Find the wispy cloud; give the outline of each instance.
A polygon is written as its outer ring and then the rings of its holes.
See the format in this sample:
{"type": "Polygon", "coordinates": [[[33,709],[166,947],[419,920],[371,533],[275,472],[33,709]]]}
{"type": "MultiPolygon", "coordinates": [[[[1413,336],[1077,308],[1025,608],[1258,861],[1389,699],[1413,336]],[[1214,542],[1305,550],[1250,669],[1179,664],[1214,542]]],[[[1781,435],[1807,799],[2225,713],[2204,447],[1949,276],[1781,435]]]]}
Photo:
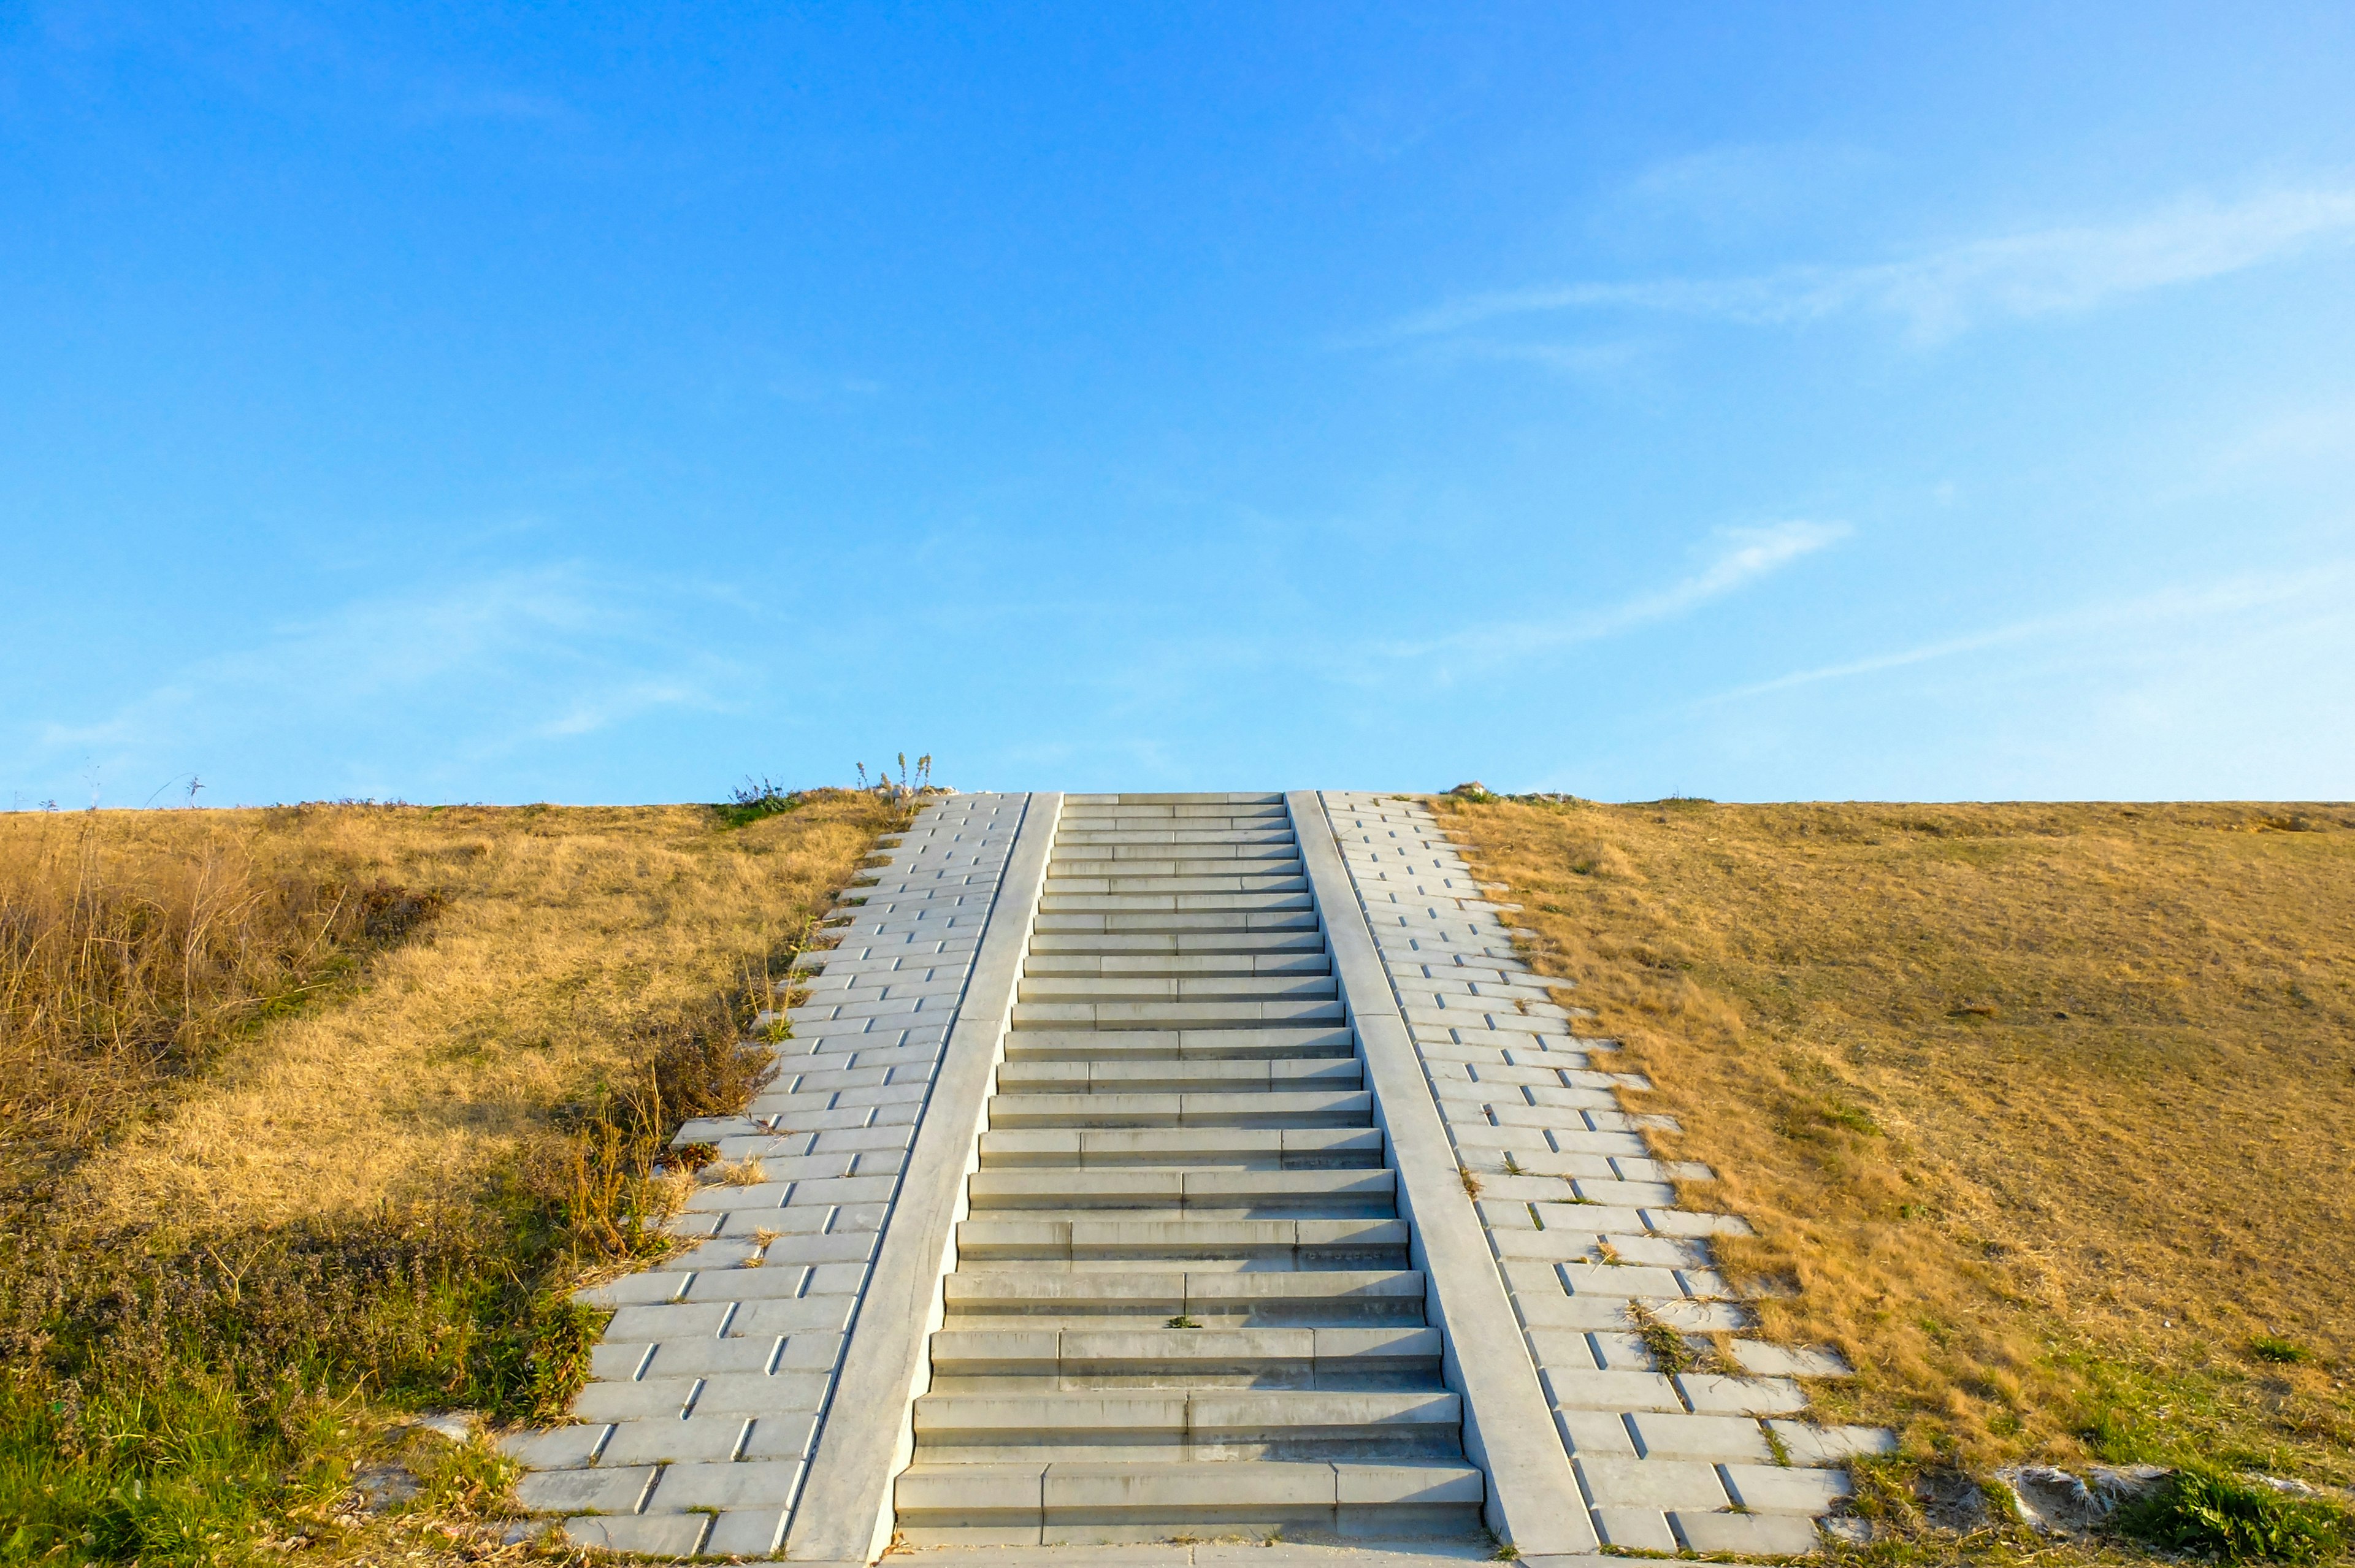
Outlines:
{"type": "Polygon", "coordinates": [[[403,107],[404,117],[412,123],[433,124],[469,121],[488,122],[558,123],[574,119],[574,112],[563,101],[547,94],[501,86],[438,80],[422,85],[410,96],[403,107]]]}
{"type": "Polygon", "coordinates": [[[50,718],[22,730],[9,771],[31,777],[52,775],[66,759],[86,756],[110,778],[133,780],[200,763],[209,777],[265,736],[277,746],[293,735],[336,756],[336,772],[377,770],[416,779],[454,760],[483,761],[604,731],[661,709],[721,710],[745,674],[729,656],[710,651],[710,615],[730,595],[689,583],[618,582],[581,567],[563,565],[501,572],[416,592],[358,600],[322,617],[282,624],[238,647],[197,659],[98,716],[50,718]]]}
{"type": "Polygon", "coordinates": [[[1656,228],[1666,225],[1722,238],[1753,232],[1847,195],[1866,174],[1885,166],[1885,160],[1856,146],[1800,139],[1787,142],[1721,144],[1659,160],[1636,171],[1604,198],[1594,218],[1599,224],[1656,228]]]}
{"type": "Polygon", "coordinates": [[[1838,541],[1850,532],[1846,524],[1790,519],[1769,527],[1721,530],[1713,554],[1696,571],[1668,585],[1594,612],[1553,618],[1485,625],[1431,640],[1386,644],[1380,651],[1397,658],[1441,658],[1448,664],[1487,667],[1572,645],[1597,641],[1685,614],[1734,592],[1838,541]]]}
{"type": "Polygon", "coordinates": [[[1476,335],[1462,334],[1430,340],[1429,351],[1433,358],[1529,364],[1580,380],[1622,384],[1641,370],[1646,350],[1639,345],[1625,342],[1574,343],[1497,339],[1476,335]]]}
{"type": "Polygon", "coordinates": [[[2079,313],[2133,293],[2218,277],[2355,240],[2355,187],[2271,191],[2232,203],[2190,198],[2122,222],[2063,226],[1962,242],[1901,260],[1849,266],[1801,265],[1736,278],[1572,282],[1472,294],[1408,316],[1378,336],[1390,342],[1449,334],[1500,319],[1572,311],[1628,310],[1716,318],[1753,325],[1791,325],[1850,315],[1893,317],[1917,343],[1940,343],[1987,320],[2079,313]]]}
{"type": "Polygon", "coordinates": [[[1704,704],[1726,703],[1813,685],[1862,677],[2002,647],[2101,635],[2117,635],[2137,629],[2205,622],[2289,606],[2302,600],[2339,600],[2355,580],[2355,561],[2339,560],[2295,573],[2249,574],[2206,585],[2173,587],[2128,599],[2090,603],[2050,615],[2021,620],[1978,631],[1802,670],[1727,690],[1701,699],[1704,704]]]}
{"type": "Polygon", "coordinates": [[[2262,421],[2225,443],[2217,453],[2217,467],[2228,471],[2301,465],[2319,460],[2339,467],[2355,459],[2355,402],[2344,401],[2275,414],[2262,421]]]}

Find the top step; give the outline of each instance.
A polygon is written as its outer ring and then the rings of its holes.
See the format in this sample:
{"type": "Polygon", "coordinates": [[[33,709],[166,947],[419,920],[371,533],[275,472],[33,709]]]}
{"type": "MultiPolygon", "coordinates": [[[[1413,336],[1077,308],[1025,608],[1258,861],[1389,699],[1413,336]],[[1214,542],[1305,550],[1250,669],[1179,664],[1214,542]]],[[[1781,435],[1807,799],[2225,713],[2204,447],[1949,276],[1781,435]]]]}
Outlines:
{"type": "Polygon", "coordinates": [[[1282,793],[1248,792],[1241,793],[1098,794],[1071,794],[1064,796],[1064,806],[1116,805],[1282,805],[1284,797],[1282,793]]]}
{"type": "Polygon", "coordinates": [[[1204,805],[1135,805],[1069,808],[1059,818],[1064,828],[1207,825],[1252,826],[1282,826],[1289,823],[1289,814],[1281,806],[1204,805]]]}

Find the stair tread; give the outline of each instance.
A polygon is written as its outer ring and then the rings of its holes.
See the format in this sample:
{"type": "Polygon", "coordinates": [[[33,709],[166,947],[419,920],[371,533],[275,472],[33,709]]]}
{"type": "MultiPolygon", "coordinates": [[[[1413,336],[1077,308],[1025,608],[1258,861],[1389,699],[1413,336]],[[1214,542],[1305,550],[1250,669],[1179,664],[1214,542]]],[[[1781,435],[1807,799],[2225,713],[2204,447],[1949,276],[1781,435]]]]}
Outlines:
{"type": "Polygon", "coordinates": [[[1107,1030],[1178,1029],[1251,1028],[1267,1024],[1342,1023],[1347,1017],[1338,997],[1327,998],[1164,1001],[1017,1001],[1011,1009],[1015,1030],[1092,1026],[1107,1030]]]}
{"type": "Polygon", "coordinates": [[[1080,1093],[1107,1092],[1239,1092],[1252,1086],[1301,1090],[1361,1083],[1364,1072],[1357,1058],[1334,1056],[1303,1059],[1226,1058],[1129,1061],[1077,1060],[1055,1061],[1009,1061],[999,1071],[1000,1092],[1080,1093]],[[1159,1084],[1181,1086],[1163,1090],[1159,1084]]]}
{"type": "Polygon", "coordinates": [[[918,1430],[953,1424],[1015,1430],[1082,1424],[1185,1427],[1199,1424],[1198,1413],[1210,1421],[1242,1421],[1293,1424],[1359,1424],[1399,1421],[1444,1422],[1457,1419],[1458,1395],[1442,1387],[1427,1390],[1199,1389],[1181,1388],[1158,1390],[1093,1390],[1011,1394],[921,1394],[914,1401],[918,1430]]]}
{"type": "Polygon", "coordinates": [[[1236,1028],[1162,1029],[1142,1029],[1113,1031],[1040,1028],[1010,1032],[1005,1044],[1008,1061],[1040,1060],[1119,1061],[1140,1060],[1326,1060],[1355,1056],[1355,1037],[1345,1022],[1282,1024],[1236,1028]]]}
{"type": "Polygon", "coordinates": [[[1170,1329],[1166,1328],[943,1329],[933,1340],[934,1361],[1027,1360],[1069,1363],[1095,1360],[1383,1360],[1437,1357],[1443,1346],[1438,1329],[1425,1326],[1371,1328],[1294,1328],[1170,1329]]]}
{"type": "Polygon", "coordinates": [[[1196,941],[1185,948],[1113,944],[1123,940],[1157,943],[1205,937],[1203,933],[1182,930],[1069,933],[1064,945],[1037,953],[1026,962],[1028,975],[1141,973],[1169,976],[1191,972],[1186,966],[1201,964],[1200,973],[1330,973],[1329,956],[1319,951],[1284,944],[1298,933],[1282,929],[1238,933],[1228,939],[1196,941]],[[1092,969],[1079,966],[1102,964],[1115,966],[1092,969]]]}
{"type": "Polygon", "coordinates": [[[1337,980],[1327,973],[1294,975],[1173,976],[1123,975],[1114,976],[1043,976],[1021,979],[1016,994],[1020,1001],[1239,1001],[1272,998],[1322,998],[1338,997],[1337,980]]]}
{"type": "Polygon", "coordinates": [[[1085,1116],[1120,1113],[1165,1115],[1174,1120],[1190,1112],[1248,1111],[1257,1114],[1314,1113],[1349,1107],[1370,1109],[1370,1093],[1361,1089],[1218,1089],[1156,1091],[1089,1090],[1078,1092],[1012,1092],[994,1096],[991,1104],[993,1119],[999,1109],[1028,1115],[1047,1115],[1085,1116]]]}
{"type": "Polygon", "coordinates": [[[1359,1170],[1273,1170],[1248,1172],[1125,1169],[1076,1172],[983,1169],[970,1177],[968,1191],[976,1208],[986,1196],[994,1201],[1011,1195],[1115,1195],[1146,1199],[1225,1200],[1246,1195],[1389,1196],[1395,1191],[1395,1171],[1386,1168],[1359,1170]]]}

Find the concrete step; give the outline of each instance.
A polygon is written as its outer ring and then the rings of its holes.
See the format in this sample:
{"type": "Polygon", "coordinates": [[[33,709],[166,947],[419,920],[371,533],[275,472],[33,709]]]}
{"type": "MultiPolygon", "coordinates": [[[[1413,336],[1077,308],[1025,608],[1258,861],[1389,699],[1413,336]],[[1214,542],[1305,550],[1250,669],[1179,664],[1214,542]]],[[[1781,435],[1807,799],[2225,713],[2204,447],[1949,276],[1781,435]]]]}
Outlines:
{"type": "Polygon", "coordinates": [[[1154,795],[1114,797],[1071,796],[1066,799],[1066,814],[1135,812],[1180,816],[1214,809],[1266,814],[1287,822],[1281,794],[1258,794],[1242,796],[1154,795]]]}
{"type": "Polygon", "coordinates": [[[1187,830],[1264,830],[1290,835],[1293,827],[1282,808],[1243,806],[1221,809],[1211,807],[1159,814],[1143,810],[1067,810],[1058,823],[1059,836],[1063,833],[1146,833],[1187,830]]]}
{"type": "Polygon", "coordinates": [[[1180,1002],[1210,1000],[1314,999],[1338,998],[1337,981],[1329,972],[1286,974],[1219,974],[1156,976],[1133,972],[1106,975],[1028,975],[1018,982],[1017,995],[1022,1002],[1180,1002]]]}
{"type": "Polygon", "coordinates": [[[1389,1391],[1248,1390],[1177,1390],[1019,1395],[925,1394],[913,1403],[917,1462],[941,1463],[958,1451],[998,1460],[1288,1460],[1461,1457],[1461,1413],[1456,1394],[1437,1389],[1389,1391]]]}
{"type": "Polygon", "coordinates": [[[1354,1088],[1361,1084],[1364,1065],[1354,1056],[1315,1056],[1296,1059],[1263,1058],[1148,1058],[1142,1060],[1021,1060],[1006,1061],[999,1070],[999,1091],[1030,1093],[1239,1091],[1267,1089],[1354,1088]]]}
{"type": "Polygon", "coordinates": [[[1318,933],[1318,920],[1312,907],[1303,905],[1274,911],[1219,912],[1214,910],[1042,912],[1034,923],[1034,931],[1049,935],[1170,933],[1209,934],[1220,940],[1231,940],[1240,935],[1279,932],[1318,933]]]}
{"type": "Polygon", "coordinates": [[[955,1227],[959,1259],[1023,1261],[1133,1260],[1140,1264],[1221,1260],[1264,1269],[1331,1269],[1403,1264],[1410,1228],[1397,1218],[1214,1220],[1182,1217],[1136,1218],[1124,1214],[1098,1217],[1081,1212],[1061,1216],[1027,1212],[1020,1217],[966,1220],[955,1227]]]}
{"type": "Polygon", "coordinates": [[[1326,999],[1244,1001],[1096,1002],[1016,1002],[1013,1010],[1013,1029],[1181,1029],[1342,1023],[1347,1016],[1338,997],[1326,999]]]}
{"type": "Polygon", "coordinates": [[[1389,1169],[1261,1169],[1238,1171],[1123,1168],[1096,1170],[1060,1168],[986,1168],[967,1179],[971,1211],[1093,1210],[1297,1209],[1318,1206],[1334,1218],[1373,1205],[1394,1214],[1395,1173],[1389,1169]]]}
{"type": "Polygon", "coordinates": [[[1034,947],[1024,963],[1024,978],[1053,976],[1119,977],[1136,976],[1157,977],[1262,976],[1332,974],[1331,958],[1319,948],[1288,952],[1203,953],[1199,952],[1040,951],[1034,947]]]}
{"type": "Polygon", "coordinates": [[[989,1125],[994,1129],[1022,1127],[1116,1127],[1369,1125],[1373,1102],[1366,1091],[1271,1091],[1170,1093],[998,1093],[988,1104],[989,1125]]]}
{"type": "MultiPolygon", "coordinates": [[[[1380,1464],[1297,1462],[939,1464],[925,1458],[902,1472],[896,1484],[895,1507],[908,1545],[922,1547],[1088,1546],[1190,1538],[1242,1536],[1253,1540],[1450,1541],[1476,1535],[1486,1479],[1476,1467],[1442,1461],[1380,1464]]],[[[1380,1560],[1413,1568],[1455,1561],[1385,1553],[1380,1560]]],[[[1258,1547],[1253,1554],[1279,1555],[1282,1550],[1258,1547]]]]}
{"type": "MultiPolygon", "coordinates": [[[[1154,909],[1172,906],[1158,902],[1088,902],[1092,899],[1270,899],[1279,895],[1307,896],[1307,883],[1303,876],[1273,874],[1145,875],[1065,875],[1050,879],[1042,894],[1040,910],[1087,909],[1154,909]]],[[[1248,908],[1305,907],[1263,901],[1248,908]]],[[[1204,908],[1201,902],[1188,902],[1181,907],[1204,908]]]]}
{"type": "Polygon", "coordinates": [[[1156,828],[1101,828],[1097,827],[1065,827],[1055,835],[1055,852],[1061,856],[1064,850],[1221,850],[1227,848],[1271,848],[1295,852],[1300,846],[1288,827],[1271,827],[1263,822],[1247,827],[1174,827],[1170,823],[1156,828]]]}
{"type": "Polygon", "coordinates": [[[1092,801],[1082,798],[1066,800],[1061,821],[1114,816],[1144,819],[1186,819],[1221,816],[1245,816],[1289,825],[1289,819],[1280,795],[1244,800],[1186,799],[1168,797],[1139,798],[1118,801],[1092,801]]]}
{"type": "Polygon", "coordinates": [[[1113,802],[1067,800],[1060,821],[1113,818],[1148,820],[1190,820],[1220,816],[1239,816],[1270,821],[1290,827],[1289,818],[1280,795],[1246,800],[1186,799],[1154,798],[1113,802]]]}
{"type": "Polygon", "coordinates": [[[1281,792],[1257,791],[1236,792],[1103,792],[1071,795],[1066,800],[1093,806],[1117,805],[1127,803],[1167,804],[1220,803],[1258,805],[1281,804],[1284,797],[1281,792]]]}
{"type": "Polygon", "coordinates": [[[1246,1386],[1360,1390],[1391,1385],[1382,1381],[1415,1376],[1433,1385],[1444,1347],[1436,1328],[1405,1326],[1322,1329],[1008,1328],[943,1330],[931,1345],[935,1392],[950,1392],[943,1379],[1060,1380],[1056,1387],[1034,1392],[1104,1388],[1246,1386]]]}
{"type": "Polygon", "coordinates": [[[1156,1328],[1177,1317],[1190,1317],[1207,1328],[1421,1326],[1424,1323],[1424,1280],[1419,1271],[1399,1268],[1248,1272],[1143,1268],[1121,1272],[1061,1270],[1007,1265],[967,1268],[963,1264],[944,1281],[949,1328],[975,1328],[1020,1317],[1024,1327],[1078,1326],[1124,1319],[1156,1328]]]}
{"type": "Polygon", "coordinates": [[[1313,916],[1313,897],[1305,888],[1295,891],[1225,891],[1045,893],[1039,901],[1040,917],[1089,914],[1228,916],[1244,914],[1296,912],[1313,916]]]}
{"type": "Polygon", "coordinates": [[[1290,834],[1192,835],[1181,840],[1168,834],[1058,836],[1050,867],[1072,863],[1091,863],[1124,866],[1135,862],[1184,861],[1235,869],[1237,863],[1273,860],[1299,862],[1299,848],[1290,834]]]}
{"type": "Polygon", "coordinates": [[[1386,1146],[1381,1131],[1367,1125],[1299,1128],[1030,1128],[986,1131],[980,1143],[983,1169],[1053,1167],[1064,1168],[1180,1168],[1187,1171],[1226,1170],[1353,1170],[1383,1167],[1386,1146]]]}
{"type": "Polygon", "coordinates": [[[1009,1061],[1131,1061],[1165,1059],[1190,1061],[1355,1057],[1355,1034],[1345,1025],[1192,1030],[1127,1030],[1113,1033],[1096,1030],[1030,1029],[1008,1035],[1005,1051],[1009,1061]]]}
{"type": "MultiPolygon", "coordinates": [[[[1186,883],[1197,880],[1226,881],[1240,878],[1252,882],[1276,879],[1297,881],[1305,877],[1305,868],[1296,856],[1276,853],[1243,858],[1232,855],[1199,858],[1165,853],[1152,859],[1103,853],[1059,853],[1047,869],[1046,892],[1067,891],[1071,881],[1112,880],[1117,882],[1186,883]]],[[[1216,891],[1172,887],[1157,891],[1216,891]]],[[[1095,846],[1088,848],[1110,851],[1119,846],[1095,846]]],[[[1270,846],[1269,849],[1281,851],[1284,846],[1270,846]]]]}
{"type": "Polygon", "coordinates": [[[1049,955],[1172,955],[1231,956],[1288,954],[1314,956],[1329,964],[1321,931],[1313,924],[1295,922],[1286,929],[1229,929],[1224,927],[1162,932],[1088,930],[1072,932],[1034,931],[1025,967],[1049,955]]]}

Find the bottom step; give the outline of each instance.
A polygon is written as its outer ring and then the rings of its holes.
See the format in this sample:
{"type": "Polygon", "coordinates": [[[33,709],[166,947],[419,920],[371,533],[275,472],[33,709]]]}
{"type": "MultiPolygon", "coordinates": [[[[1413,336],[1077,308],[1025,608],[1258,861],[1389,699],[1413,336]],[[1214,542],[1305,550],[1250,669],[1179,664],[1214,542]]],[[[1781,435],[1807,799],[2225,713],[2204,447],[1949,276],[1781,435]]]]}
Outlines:
{"type": "Polygon", "coordinates": [[[1470,1539],[1478,1535],[1486,1480],[1478,1469],[1460,1465],[1178,1462],[1159,1464],[916,1464],[895,1483],[896,1527],[910,1545],[1074,1545],[1220,1539],[1470,1539]]]}
{"type": "MultiPolygon", "coordinates": [[[[1329,1542],[1222,1540],[1106,1546],[1097,1544],[1043,1546],[931,1546],[897,1555],[894,1568],[1451,1568],[1496,1559],[1496,1546],[1486,1535],[1464,1540],[1353,1538],[1329,1542]]],[[[1607,1560],[1600,1558],[1557,1560],[1566,1568],[1578,1562],[1597,1568],[1613,1568],[1607,1560]]]]}

